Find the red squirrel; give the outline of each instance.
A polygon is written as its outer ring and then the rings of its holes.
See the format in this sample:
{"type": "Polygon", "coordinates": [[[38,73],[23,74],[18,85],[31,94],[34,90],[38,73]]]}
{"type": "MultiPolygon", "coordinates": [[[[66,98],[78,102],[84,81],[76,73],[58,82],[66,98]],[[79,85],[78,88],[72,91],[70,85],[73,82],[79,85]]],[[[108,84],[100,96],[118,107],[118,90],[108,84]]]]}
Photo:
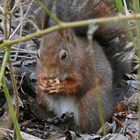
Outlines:
{"type": "MultiPolygon", "coordinates": [[[[80,128],[82,132],[86,132],[91,133],[96,132],[100,127],[100,123],[98,107],[98,103],[97,96],[101,97],[101,103],[103,111],[103,117],[105,121],[109,120],[112,117],[114,105],[117,101],[115,91],[118,95],[117,89],[119,85],[119,81],[122,79],[123,75],[131,70],[131,60],[127,60],[125,59],[132,49],[132,46],[128,47],[129,42],[128,40],[127,33],[121,24],[117,23],[107,23],[100,26],[94,34],[93,37],[93,46],[89,48],[89,44],[86,36],[87,28],[68,29],[54,32],[48,34],[41,38],[41,42],[40,47],[38,53],[38,62],[37,66],[38,76],[38,87],[37,100],[39,104],[44,106],[47,110],[51,110],[57,115],[61,116],[64,112],[74,112],[75,121],[80,128]]],[[[117,15],[116,11],[111,7],[107,0],[68,0],[45,0],[41,2],[43,2],[48,8],[57,17],[61,20],[67,22],[88,19],[110,16],[117,15]]],[[[41,27],[46,28],[50,27],[54,25],[54,23],[48,15],[42,11],[41,27]]]]}

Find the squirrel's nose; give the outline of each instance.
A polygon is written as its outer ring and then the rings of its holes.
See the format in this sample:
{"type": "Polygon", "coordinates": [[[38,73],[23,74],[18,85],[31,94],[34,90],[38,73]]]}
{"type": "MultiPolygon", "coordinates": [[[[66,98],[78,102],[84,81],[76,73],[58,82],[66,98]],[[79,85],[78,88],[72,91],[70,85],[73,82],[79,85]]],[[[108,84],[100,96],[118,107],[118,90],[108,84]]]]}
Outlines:
{"type": "Polygon", "coordinates": [[[64,74],[60,74],[58,78],[60,82],[66,80],[67,76],[67,73],[62,73],[64,74]]]}
{"type": "Polygon", "coordinates": [[[59,79],[60,82],[66,80],[67,76],[67,73],[61,73],[61,74],[58,72],[47,72],[46,74],[46,78],[49,79],[57,79],[55,78],[59,79]]]}
{"type": "Polygon", "coordinates": [[[45,74],[47,80],[48,79],[53,79],[57,78],[57,74],[55,73],[49,73],[51,72],[45,74]]]}

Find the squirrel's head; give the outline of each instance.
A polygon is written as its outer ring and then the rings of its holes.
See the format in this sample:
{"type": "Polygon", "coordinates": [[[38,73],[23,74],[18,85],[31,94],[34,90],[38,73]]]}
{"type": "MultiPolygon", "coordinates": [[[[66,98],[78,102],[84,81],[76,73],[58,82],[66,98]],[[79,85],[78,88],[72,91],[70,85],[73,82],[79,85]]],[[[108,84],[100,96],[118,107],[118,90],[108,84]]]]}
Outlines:
{"type": "Polygon", "coordinates": [[[57,84],[64,84],[65,82],[65,89],[67,86],[67,88],[72,86],[77,89],[80,89],[80,86],[83,85],[84,81],[87,79],[88,71],[91,67],[91,63],[87,62],[91,60],[90,54],[90,50],[88,46],[88,42],[86,40],[85,42],[81,39],[76,36],[73,31],[69,29],[69,30],[60,31],[56,31],[47,35],[42,38],[40,48],[38,52],[38,65],[39,77],[44,77],[39,80],[43,79],[42,80],[45,87],[46,84],[45,80],[46,81],[50,81],[46,83],[51,86],[55,83],[58,82],[57,84]],[[76,86],[78,85],[79,87],[76,86]]]}

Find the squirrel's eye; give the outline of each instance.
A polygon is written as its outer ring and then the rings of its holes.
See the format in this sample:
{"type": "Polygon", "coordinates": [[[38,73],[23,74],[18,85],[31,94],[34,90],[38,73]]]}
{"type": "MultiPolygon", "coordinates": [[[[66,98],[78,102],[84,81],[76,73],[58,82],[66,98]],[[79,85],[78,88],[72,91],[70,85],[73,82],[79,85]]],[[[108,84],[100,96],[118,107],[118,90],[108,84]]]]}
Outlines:
{"type": "Polygon", "coordinates": [[[37,58],[40,59],[39,49],[37,52],[37,58]]]}
{"type": "Polygon", "coordinates": [[[67,51],[63,50],[62,49],[59,55],[59,58],[62,60],[64,60],[68,58],[68,54],[67,51]]]}

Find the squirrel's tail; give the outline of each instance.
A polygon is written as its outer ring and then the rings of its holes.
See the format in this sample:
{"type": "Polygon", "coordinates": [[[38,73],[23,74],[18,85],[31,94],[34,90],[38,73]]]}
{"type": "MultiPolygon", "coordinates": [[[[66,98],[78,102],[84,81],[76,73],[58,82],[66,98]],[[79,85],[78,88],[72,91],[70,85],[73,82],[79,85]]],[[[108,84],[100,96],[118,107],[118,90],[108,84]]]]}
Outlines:
{"type": "MultiPolygon", "coordinates": [[[[99,42],[102,47],[103,45],[103,49],[108,59],[111,64],[114,74],[114,82],[117,83],[123,77],[125,73],[128,73],[132,70],[131,65],[133,50],[132,44],[128,36],[127,30],[125,28],[122,23],[105,23],[100,26],[97,30],[94,35],[94,39],[95,39],[99,42]]],[[[117,15],[117,10],[112,7],[108,1],[109,0],[71,0],[67,1],[67,0],[58,0],[54,1],[54,8],[52,8],[52,12],[55,13],[58,18],[62,20],[67,22],[80,20],[91,19],[102,17],[114,16],[117,15]]],[[[79,35],[86,36],[87,32],[87,28],[79,28],[75,30],[76,34],[79,35]]]]}

